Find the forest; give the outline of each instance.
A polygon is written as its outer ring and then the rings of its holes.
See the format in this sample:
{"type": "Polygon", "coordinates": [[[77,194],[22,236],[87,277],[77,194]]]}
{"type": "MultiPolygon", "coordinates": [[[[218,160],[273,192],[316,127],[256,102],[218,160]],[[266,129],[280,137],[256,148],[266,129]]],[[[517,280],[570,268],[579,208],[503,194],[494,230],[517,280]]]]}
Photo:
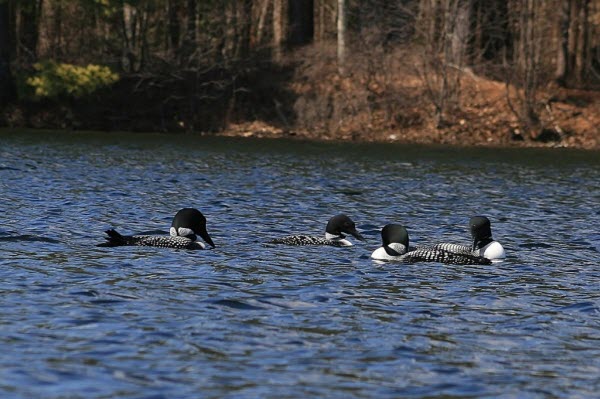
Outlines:
{"type": "Polygon", "coordinates": [[[223,132],[227,134],[297,136],[321,139],[398,140],[425,142],[559,143],[583,147],[598,148],[600,116],[600,0],[147,0],[0,0],[0,125],[50,128],[149,131],[223,132]]]}

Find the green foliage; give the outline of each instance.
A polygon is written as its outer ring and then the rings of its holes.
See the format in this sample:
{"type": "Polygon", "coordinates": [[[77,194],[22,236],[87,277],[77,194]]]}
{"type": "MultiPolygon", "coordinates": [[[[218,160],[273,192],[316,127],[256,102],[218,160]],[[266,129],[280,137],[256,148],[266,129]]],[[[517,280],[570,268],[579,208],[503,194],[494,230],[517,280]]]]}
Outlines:
{"type": "Polygon", "coordinates": [[[26,84],[33,89],[35,98],[55,98],[63,96],[79,98],[79,97],[90,94],[102,87],[108,86],[118,81],[119,76],[107,67],[98,65],[90,64],[84,67],[70,64],[47,61],[34,64],[35,74],[26,79],[26,84]]]}

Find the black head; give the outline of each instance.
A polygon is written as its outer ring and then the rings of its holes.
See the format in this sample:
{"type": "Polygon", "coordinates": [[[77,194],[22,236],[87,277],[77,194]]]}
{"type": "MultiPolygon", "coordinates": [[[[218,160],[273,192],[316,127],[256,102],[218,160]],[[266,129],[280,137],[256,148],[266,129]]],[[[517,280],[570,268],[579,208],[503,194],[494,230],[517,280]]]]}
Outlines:
{"type": "Polygon", "coordinates": [[[403,245],[408,249],[409,245],[409,238],[408,233],[405,227],[401,225],[397,224],[389,224],[383,227],[381,233],[383,246],[387,246],[393,243],[399,243],[403,245]]]}
{"type": "Polygon", "coordinates": [[[409,238],[408,233],[405,227],[401,225],[397,224],[388,224],[382,229],[381,233],[383,246],[385,250],[389,255],[395,256],[402,255],[394,249],[389,247],[390,244],[396,243],[401,244],[405,247],[405,251],[408,251],[409,245],[409,238]]]}
{"type": "Polygon", "coordinates": [[[481,216],[475,216],[470,219],[469,224],[470,230],[473,240],[473,250],[479,249],[486,245],[492,241],[491,225],[490,221],[487,217],[481,216]]]}
{"type": "Polygon", "coordinates": [[[182,229],[185,236],[195,241],[197,234],[207,243],[214,248],[215,246],[206,229],[206,219],[200,211],[194,208],[184,208],[177,212],[172,223],[172,228],[174,228],[177,235],[181,235],[179,230],[182,229]],[[184,231],[186,229],[192,230],[190,232],[184,231]]]}
{"type": "Polygon", "coordinates": [[[343,238],[345,237],[343,233],[349,234],[360,240],[364,241],[364,238],[356,229],[355,223],[346,215],[341,214],[331,218],[328,223],[326,228],[326,232],[333,235],[339,236],[343,238]]]}

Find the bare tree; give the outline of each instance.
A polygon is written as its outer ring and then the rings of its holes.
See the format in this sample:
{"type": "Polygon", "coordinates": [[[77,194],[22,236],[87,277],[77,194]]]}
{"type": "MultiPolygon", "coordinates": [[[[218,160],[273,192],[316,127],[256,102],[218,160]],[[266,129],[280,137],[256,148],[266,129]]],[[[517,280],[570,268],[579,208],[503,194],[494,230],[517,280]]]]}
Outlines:
{"type": "Polygon", "coordinates": [[[470,34],[469,25],[470,0],[422,0],[420,9],[419,22],[421,29],[419,33],[425,45],[420,54],[420,63],[416,71],[423,83],[428,100],[432,103],[434,109],[433,116],[436,126],[440,128],[447,124],[447,118],[450,111],[458,106],[460,91],[461,75],[470,34]]]}
{"type": "MultiPolygon", "coordinates": [[[[314,38],[315,42],[323,42],[329,40],[335,39],[337,34],[337,18],[338,0],[314,0],[314,38]]],[[[364,8],[366,9],[370,9],[370,5],[365,3],[364,8]]]]}
{"type": "Polygon", "coordinates": [[[515,35],[515,47],[511,62],[505,61],[505,68],[506,98],[510,108],[517,119],[523,131],[527,133],[532,139],[536,139],[541,132],[542,127],[538,109],[538,92],[542,77],[542,51],[544,47],[545,32],[544,26],[538,22],[544,19],[544,4],[534,0],[525,0],[517,2],[513,2],[510,9],[511,21],[511,27],[515,35]]]}
{"type": "Polygon", "coordinates": [[[225,61],[247,58],[250,44],[251,19],[252,11],[252,4],[250,0],[238,0],[236,1],[229,1],[225,2],[225,7],[224,12],[225,16],[224,47],[223,49],[225,61]]]}
{"type": "Polygon", "coordinates": [[[266,22],[268,17],[269,9],[272,3],[272,0],[258,0],[254,7],[256,16],[256,22],[253,26],[251,40],[251,45],[254,47],[261,45],[266,34],[266,28],[267,24],[266,22]]]}
{"type": "Polygon", "coordinates": [[[11,46],[10,41],[11,38],[9,22],[9,5],[7,1],[0,2],[0,108],[13,99],[14,95],[14,83],[10,68],[11,58],[11,46]]]}
{"type": "Polygon", "coordinates": [[[197,32],[196,32],[198,13],[198,7],[197,0],[186,0],[186,7],[187,23],[186,23],[180,55],[180,62],[182,65],[195,64],[194,53],[196,52],[197,38],[197,32]]]}
{"type": "Polygon", "coordinates": [[[508,6],[509,2],[505,0],[478,0],[472,2],[472,6],[470,22],[471,35],[469,39],[470,45],[469,54],[470,58],[469,62],[473,65],[481,64],[485,64],[485,67],[492,66],[496,63],[501,63],[503,57],[509,49],[511,45],[511,35],[508,24],[508,6]]]}
{"type": "Polygon", "coordinates": [[[174,51],[179,47],[180,43],[180,38],[181,34],[180,27],[179,18],[181,3],[179,0],[168,0],[167,4],[168,26],[168,34],[167,43],[169,48],[174,56],[174,51]]]}
{"type": "Polygon", "coordinates": [[[569,56],[568,52],[569,46],[569,37],[570,13],[572,0],[560,0],[559,32],[555,79],[561,85],[565,85],[568,76],[570,72],[569,63],[569,56]]]}
{"type": "Polygon", "coordinates": [[[589,67],[590,56],[589,41],[589,29],[590,31],[589,14],[590,0],[581,0],[576,2],[577,6],[576,8],[577,16],[576,20],[578,27],[577,31],[578,35],[575,48],[574,49],[574,77],[578,83],[582,82],[589,67]]]}
{"type": "Polygon", "coordinates": [[[593,25],[590,20],[590,0],[560,0],[560,7],[558,37],[558,51],[556,61],[556,68],[555,79],[560,85],[567,86],[574,83],[581,84],[585,81],[592,67],[591,45],[590,38],[593,29],[593,25]]]}
{"type": "Polygon", "coordinates": [[[288,43],[291,47],[308,44],[313,41],[314,29],[314,7],[313,0],[297,0],[293,1],[289,1],[288,6],[289,30],[288,37],[288,43]]]}
{"type": "Polygon", "coordinates": [[[19,2],[19,52],[21,56],[30,62],[37,60],[37,51],[39,36],[39,25],[43,1],[41,0],[33,0],[27,1],[19,2]]]}
{"type": "Polygon", "coordinates": [[[337,11],[337,50],[338,70],[340,75],[345,75],[346,53],[347,26],[346,19],[346,0],[338,0],[337,3],[338,6],[337,11]]]}
{"type": "Polygon", "coordinates": [[[143,68],[147,58],[147,35],[149,18],[147,4],[142,4],[134,5],[123,1],[121,13],[123,48],[122,66],[125,71],[132,72],[138,72],[143,68]]]}
{"type": "Polygon", "coordinates": [[[280,62],[282,58],[283,48],[286,28],[284,15],[286,14],[285,0],[273,0],[273,58],[275,62],[280,62]]]}

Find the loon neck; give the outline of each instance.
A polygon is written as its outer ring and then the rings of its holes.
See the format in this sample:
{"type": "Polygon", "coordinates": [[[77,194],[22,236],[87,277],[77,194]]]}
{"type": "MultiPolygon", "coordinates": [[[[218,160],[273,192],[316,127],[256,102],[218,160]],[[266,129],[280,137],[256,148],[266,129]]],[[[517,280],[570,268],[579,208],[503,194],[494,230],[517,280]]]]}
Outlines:
{"type": "Polygon", "coordinates": [[[399,256],[404,254],[408,251],[405,245],[398,243],[391,243],[388,245],[384,245],[383,247],[386,253],[391,256],[399,256]]]}
{"type": "Polygon", "coordinates": [[[345,239],[345,235],[341,234],[337,235],[329,233],[326,232],[325,236],[326,240],[339,242],[338,243],[342,246],[352,246],[353,244],[349,241],[345,239]]]}
{"type": "Polygon", "coordinates": [[[328,232],[325,233],[325,238],[328,240],[340,241],[345,239],[345,235],[341,234],[332,234],[328,232]]]}
{"type": "Polygon", "coordinates": [[[494,241],[492,237],[487,237],[485,238],[479,239],[475,239],[473,245],[472,250],[474,251],[482,248],[494,241]]]}
{"type": "Polygon", "coordinates": [[[170,230],[170,235],[174,237],[181,236],[181,237],[185,237],[193,241],[197,241],[197,237],[193,230],[188,228],[185,228],[181,227],[177,229],[175,227],[171,227],[170,230]]]}

